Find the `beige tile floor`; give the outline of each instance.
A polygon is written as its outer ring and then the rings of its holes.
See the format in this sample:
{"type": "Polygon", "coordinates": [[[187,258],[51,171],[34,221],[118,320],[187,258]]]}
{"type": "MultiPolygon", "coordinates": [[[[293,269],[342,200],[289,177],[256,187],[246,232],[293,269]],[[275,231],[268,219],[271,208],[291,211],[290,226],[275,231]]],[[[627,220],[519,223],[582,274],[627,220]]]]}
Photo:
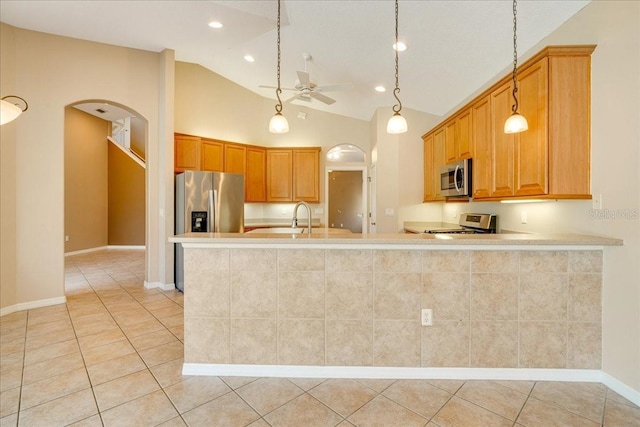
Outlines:
{"type": "Polygon", "coordinates": [[[0,426],[156,426],[337,426],[466,426],[640,426],[640,409],[603,385],[595,383],[507,381],[307,379],[224,377],[186,377],[181,375],[183,351],[183,295],[175,291],[167,292],[143,289],[144,255],[143,251],[104,251],[68,257],[66,261],[66,284],[67,304],[13,313],[0,318],[0,426]]]}

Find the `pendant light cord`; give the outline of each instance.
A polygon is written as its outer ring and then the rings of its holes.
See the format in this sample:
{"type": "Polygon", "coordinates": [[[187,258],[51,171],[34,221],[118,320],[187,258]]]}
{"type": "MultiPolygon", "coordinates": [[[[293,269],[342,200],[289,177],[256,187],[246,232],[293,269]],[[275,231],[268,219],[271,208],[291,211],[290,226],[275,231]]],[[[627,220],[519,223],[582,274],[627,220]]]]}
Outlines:
{"type": "Polygon", "coordinates": [[[513,90],[512,94],[514,99],[514,104],[512,107],[512,112],[515,114],[518,110],[518,100],[516,94],[518,90],[517,85],[517,47],[517,0],[513,0],[513,49],[514,47],[513,56],[513,72],[512,76],[513,82],[513,90]]]}
{"type": "Polygon", "coordinates": [[[399,76],[398,53],[398,0],[395,0],[395,62],[395,88],[393,94],[398,103],[391,108],[396,114],[400,112],[402,108],[402,105],[398,95],[400,93],[399,82],[399,76]]]}
{"type": "Polygon", "coordinates": [[[281,2],[282,1],[278,0],[277,17],[277,84],[276,95],[278,100],[278,104],[276,104],[275,108],[277,114],[281,113],[282,109],[282,102],[280,98],[280,95],[282,91],[280,85],[280,63],[281,59],[280,36],[280,27],[281,23],[280,18],[281,13],[280,6],[281,2]]]}

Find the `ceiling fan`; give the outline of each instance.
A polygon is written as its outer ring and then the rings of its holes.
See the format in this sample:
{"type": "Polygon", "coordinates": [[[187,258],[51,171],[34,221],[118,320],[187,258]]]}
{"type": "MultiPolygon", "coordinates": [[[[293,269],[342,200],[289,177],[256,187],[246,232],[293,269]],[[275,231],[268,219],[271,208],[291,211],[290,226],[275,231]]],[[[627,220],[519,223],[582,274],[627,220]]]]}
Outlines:
{"type": "MultiPolygon", "coordinates": [[[[315,99],[328,105],[332,104],[336,101],[323,93],[326,92],[352,89],[353,83],[335,84],[319,86],[314,82],[310,78],[309,72],[307,70],[307,62],[311,60],[312,56],[307,53],[303,53],[303,58],[305,62],[305,67],[304,71],[300,70],[297,71],[298,79],[297,79],[293,88],[280,88],[284,91],[295,91],[296,94],[284,102],[288,103],[296,100],[300,100],[310,102],[315,99]]],[[[275,89],[275,87],[262,85],[258,87],[275,89]]]]}

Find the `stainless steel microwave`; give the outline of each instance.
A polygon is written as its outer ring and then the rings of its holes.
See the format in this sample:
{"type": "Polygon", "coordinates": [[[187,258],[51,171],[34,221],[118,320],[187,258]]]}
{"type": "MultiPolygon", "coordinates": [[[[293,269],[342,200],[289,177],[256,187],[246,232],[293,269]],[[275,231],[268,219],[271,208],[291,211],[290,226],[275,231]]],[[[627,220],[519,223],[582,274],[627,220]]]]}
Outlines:
{"type": "Polygon", "coordinates": [[[443,166],[440,171],[440,194],[447,197],[469,197],[471,194],[471,159],[467,159],[443,166]]]}

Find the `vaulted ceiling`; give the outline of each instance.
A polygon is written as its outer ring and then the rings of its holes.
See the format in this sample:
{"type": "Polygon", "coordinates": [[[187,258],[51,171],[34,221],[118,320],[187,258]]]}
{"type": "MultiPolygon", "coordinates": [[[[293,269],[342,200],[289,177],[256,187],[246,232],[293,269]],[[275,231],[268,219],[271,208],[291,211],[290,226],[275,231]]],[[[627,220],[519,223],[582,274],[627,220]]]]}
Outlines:
{"type": "MultiPolygon", "coordinates": [[[[17,27],[110,44],[158,52],[164,49],[173,49],[177,60],[199,64],[260,95],[275,98],[274,90],[258,86],[276,86],[276,20],[277,0],[248,1],[19,1],[1,0],[0,5],[0,21],[17,27]],[[215,29],[207,25],[212,21],[222,22],[223,28],[215,29]],[[246,62],[244,55],[253,55],[255,62],[246,62]]],[[[282,2],[282,87],[293,88],[297,77],[296,70],[304,70],[303,52],[312,55],[306,67],[312,80],[320,86],[351,82],[354,86],[348,90],[324,93],[337,101],[330,106],[317,101],[295,101],[296,104],[368,121],[377,107],[393,105],[394,67],[394,2],[390,0],[358,0],[346,1],[290,0],[282,2]],[[384,93],[373,91],[378,84],[387,87],[384,93]]],[[[400,96],[404,107],[437,115],[445,114],[475,91],[509,67],[512,62],[513,25],[512,2],[507,0],[466,0],[421,1],[399,0],[399,37],[408,47],[399,57],[400,96]]],[[[590,0],[521,0],[518,4],[518,50],[521,55],[540,41],[586,5],[590,0]]],[[[284,101],[295,92],[283,92],[284,101]]]]}

